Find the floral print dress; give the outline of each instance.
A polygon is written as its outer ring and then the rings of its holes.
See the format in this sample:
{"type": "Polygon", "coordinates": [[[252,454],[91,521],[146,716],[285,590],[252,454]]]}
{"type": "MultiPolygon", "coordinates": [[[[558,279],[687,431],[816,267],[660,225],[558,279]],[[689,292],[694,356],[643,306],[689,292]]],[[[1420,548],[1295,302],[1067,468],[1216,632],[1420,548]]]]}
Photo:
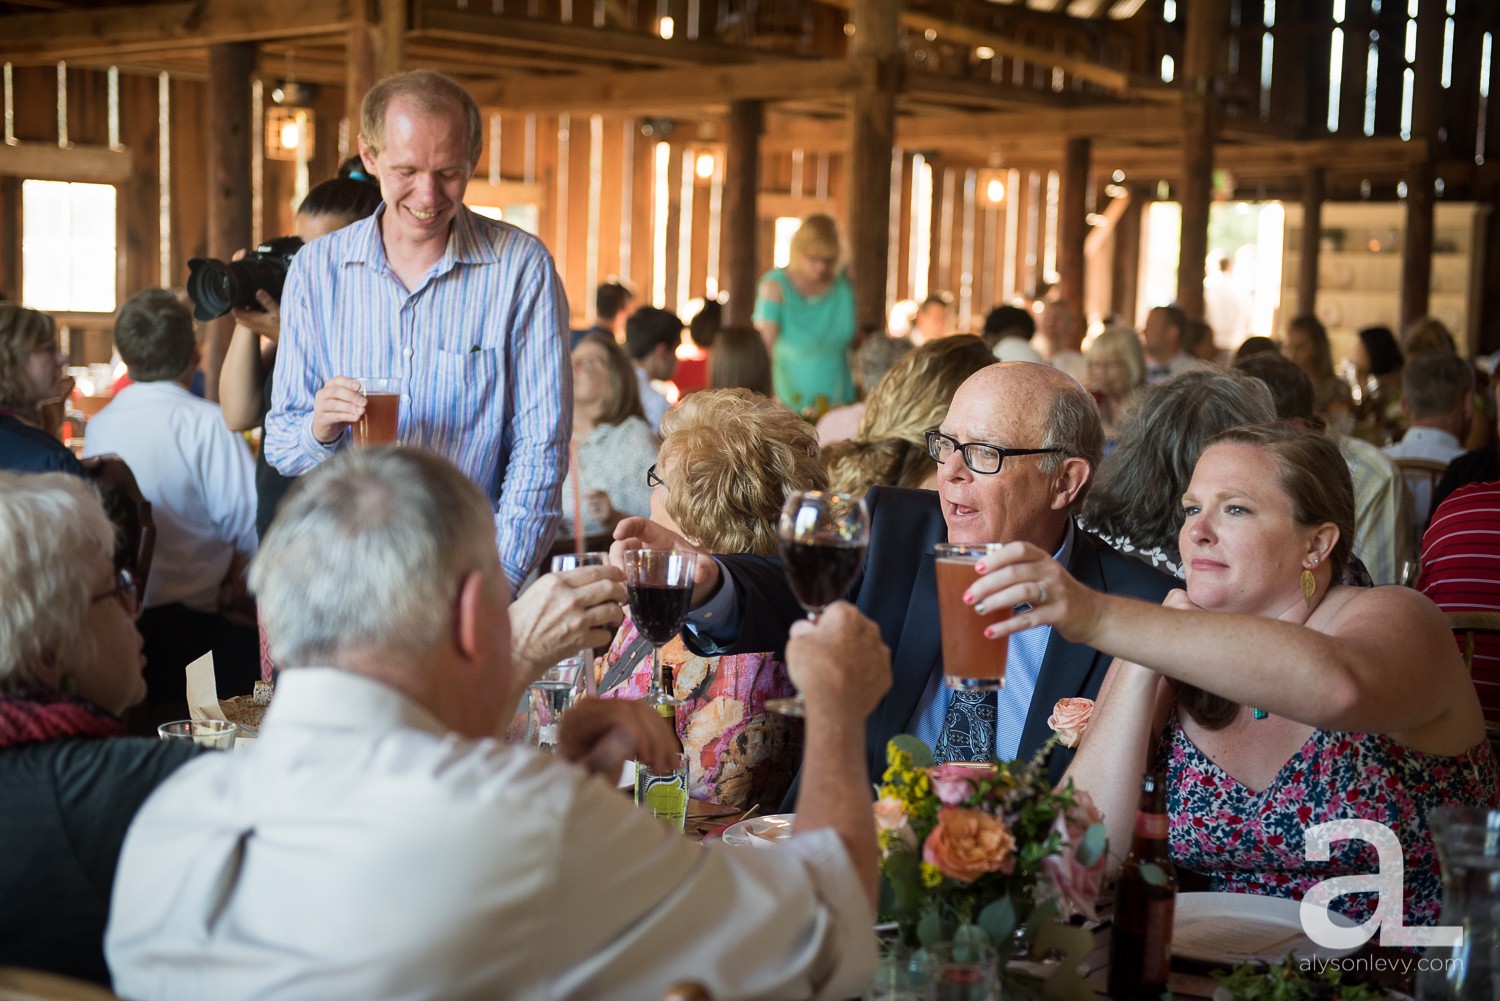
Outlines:
{"type": "MultiPolygon", "coordinates": [[[[1433,809],[1450,803],[1500,806],[1500,785],[1495,758],[1486,741],[1453,758],[1411,750],[1382,735],[1315,730],[1264,791],[1255,794],[1215,764],[1191,742],[1174,713],[1159,743],[1157,768],[1167,775],[1171,854],[1176,865],[1211,877],[1213,890],[1300,899],[1314,885],[1332,876],[1375,872],[1379,866],[1374,846],[1358,840],[1334,841],[1329,862],[1309,862],[1304,853],[1304,831],[1311,826],[1341,818],[1374,820],[1392,828],[1405,852],[1405,924],[1436,924],[1442,901],[1440,869],[1427,817],[1433,809]]],[[[1372,916],[1375,895],[1364,893],[1339,897],[1332,906],[1358,923],[1372,916]]]]}
{"type": "MultiPolygon", "coordinates": [[[[663,663],[673,667],[675,697],[684,701],[676,710],[676,728],[688,760],[689,796],[741,810],[758,805],[760,813],[776,813],[800,764],[802,739],[801,721],[765,710],[765,701],[794,694],[785,664],[771,652],[703,657],[688,651],[679,635],[662,648],[663,663]]],[[[648,647],[629,676],[602,697],[643,699],[650,687],[651,660],[648,647]]],[[[640,635],[627,616],[602,663],[601,677],[632,651],[640,635]]]]}

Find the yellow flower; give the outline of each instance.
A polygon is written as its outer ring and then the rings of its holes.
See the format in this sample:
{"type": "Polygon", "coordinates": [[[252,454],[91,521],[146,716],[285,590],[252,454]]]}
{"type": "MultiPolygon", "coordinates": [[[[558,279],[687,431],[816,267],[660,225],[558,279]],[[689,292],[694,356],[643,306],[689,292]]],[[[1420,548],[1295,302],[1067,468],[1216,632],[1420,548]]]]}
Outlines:
{"type": "Polygon", "coordinates": [[[925,861],[920,864],[921,881],[925,889],[936,889],[943,880],[945,874],[935,865],[925,861]]]}

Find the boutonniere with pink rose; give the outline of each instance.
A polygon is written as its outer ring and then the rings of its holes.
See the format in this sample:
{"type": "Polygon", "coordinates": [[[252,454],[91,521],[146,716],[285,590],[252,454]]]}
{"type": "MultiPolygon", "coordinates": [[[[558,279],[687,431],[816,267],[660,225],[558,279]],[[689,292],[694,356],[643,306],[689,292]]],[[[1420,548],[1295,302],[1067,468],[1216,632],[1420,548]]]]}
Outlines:
{"type": "Polygon", "coordinates": [[[1047,722],[1049,727],[1056,735],[1057,742],[1068,748],[1076,748],[1090,722],[1095,705],[1094,700],[1086,698],[1064,698],[1057,701],[1047,722]]]}
{"type": "MultiPolygon", "coordinates": [[[[1029,761],[936,763],[927,744],[907,734],[892,739],[875,813],[881,851],[882,917],[895,921],[905,945],[915,950],[946,941],[982,940],[993,946],[1002,963],[1023,952],[1035,959],[1056,959],[1045,982],[1009,974],[1005,996],[1093,997],[1075,970],[1093,944],[1089,933],[1066,922],[1075,913],[1092,918],[1106,863],[1106,830],[1088,794],[1074,789],[1070,780],[1055,788],[1048,780],[1044,765],[1053,746],[1065,742],[1061,726],[1053,724],[1058,733],[1029,761]]],[[[1087,700],[1062,700],[1054,717],[1081,731],[1088,718],[1082,707],[1062,703],[1092,703],[1087,700]]]]}

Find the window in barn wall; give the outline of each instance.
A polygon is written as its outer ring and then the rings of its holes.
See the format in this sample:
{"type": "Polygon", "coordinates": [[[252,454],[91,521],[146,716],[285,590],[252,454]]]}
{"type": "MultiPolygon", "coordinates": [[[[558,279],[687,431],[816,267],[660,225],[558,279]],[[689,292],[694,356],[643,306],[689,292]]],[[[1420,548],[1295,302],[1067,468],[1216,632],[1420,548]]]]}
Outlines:
{"type": "Polygon", "coordinates": [[[776,268],[784,268],[788,266],[790,261],[790,247],[791,241],[801,224],[801,219],[797,217],[778,217],[774,224],[773,263],[776,268]]]}
{"type": "Polygon", "coordinates": [[[1485,163],[1487,136],[1486,128],[1490,90],[1489,85],[1491,69],[1493,33],[1487,32],[1483,36],[1481,50],[1481,59],[1479,79],[1479,95],[1476,137],[1475,162],[1481,165],[1485,163]]]}
{"type": "Polygon", "coordinates": [[[912,172],[910,216],[911,220],[909,246],[908,298],[920,301],[927,296],[931,256],[931,218],[933,194],[933,178],[931,165],[921,153],[912,156],[912,172]]]}
{"type": "Polygon", "coordinates": [[[112,185],[27,179],[22,182],[22,298],[36,309],[77,312],[112,312],[116,307],[116,190],[112,185]]]}
{"type": "Polygon", "coordinates": [[[1331,133],[1337,132],[1339,124],[1343,71],[1344,33],[1342,26],[1345,16],[1345,0],[1335,0],[1333,11],[1335,26],[1331,32],[1329,71],[1328,104],[1326,124],[1327,130],[1331,133]]]}

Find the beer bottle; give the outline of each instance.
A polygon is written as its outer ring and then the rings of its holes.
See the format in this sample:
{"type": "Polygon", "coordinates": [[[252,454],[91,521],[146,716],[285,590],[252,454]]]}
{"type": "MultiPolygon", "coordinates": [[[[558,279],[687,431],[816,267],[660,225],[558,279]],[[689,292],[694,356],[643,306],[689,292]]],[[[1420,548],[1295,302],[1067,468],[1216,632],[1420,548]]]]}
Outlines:
{"type": "Polygon", "coordinates": [[[1123,864],[1117,883],[1109,962],[1108,995],[1116,1001],[1154,1001],[1168,992],[1171,938],[1176,896],[1176,874],[1169,855],[1165,784],[1161,773],[1148,773],[1143,776],[1139,805],[1130,852],[1123,864]]]}

